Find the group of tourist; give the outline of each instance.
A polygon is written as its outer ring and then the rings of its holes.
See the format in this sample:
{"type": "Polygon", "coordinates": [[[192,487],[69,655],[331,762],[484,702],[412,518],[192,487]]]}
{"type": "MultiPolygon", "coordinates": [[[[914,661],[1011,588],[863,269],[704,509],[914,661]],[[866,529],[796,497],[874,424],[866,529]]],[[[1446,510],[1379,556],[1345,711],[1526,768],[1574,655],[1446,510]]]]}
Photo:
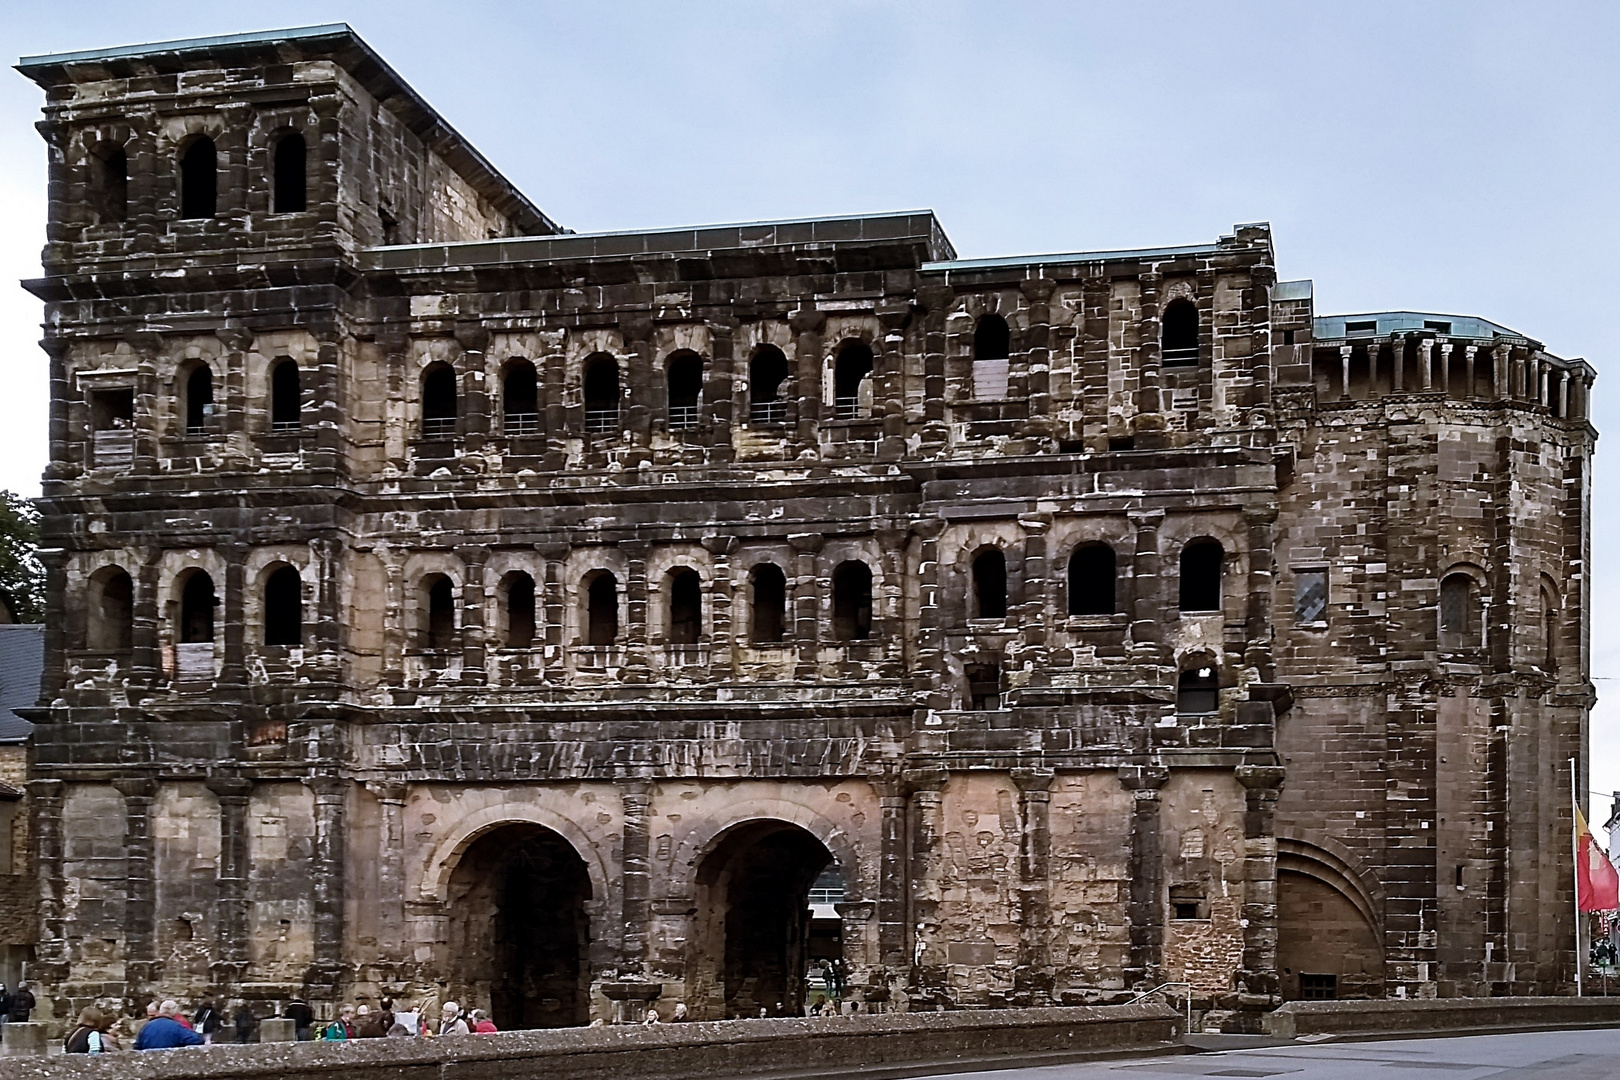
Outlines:
{"type": "Polygon", "coordinates": [[[372,1011],[366,1004],[341,1006],[336,1020],[317,1026],[309,1004],[295,998],[283,1011],[283,1016],[294,1021],[298,1040],[342,1041],[378,1037],[432,1037],[445,1035],[495,1033],[498,1029],[483,1009],[465,1011],[453,1000],[442,1005],[440,1020],[436,1026],[416,1010],[395,1010],[392,1002],[385,999],[377,1011],[372,1011]]]}

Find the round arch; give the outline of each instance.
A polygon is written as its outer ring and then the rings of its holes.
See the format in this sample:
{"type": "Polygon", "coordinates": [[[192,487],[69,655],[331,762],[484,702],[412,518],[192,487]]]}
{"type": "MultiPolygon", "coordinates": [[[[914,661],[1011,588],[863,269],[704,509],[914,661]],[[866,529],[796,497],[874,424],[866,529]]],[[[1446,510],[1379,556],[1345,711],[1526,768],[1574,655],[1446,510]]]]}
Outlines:
{"type": "Polygon", "coordinates": [[[423,867],[419,893],[421,899],[442,904],[448,902],[451,878],[462,857],[477,840],[503,826],[517,824],[537,825],[555,832],[569,844],[585,864],[591,888],[590,904],[600,904],[609,894],[609,877],[598,845],[576,824],[561,814],[540,806],[506,803],[474,812],[459,820],[433,850],[423,867]]]}
{"type": "Polygon", "coordinates": [[[788,800],[766,799],[748,801],[719,816],[708,817],[691,829],[676,847],[668,890],[672,897],[689,899],[695,896],[697,874],[704,859],[718,848],[735,829],[753,824],[776,822],[799,827],[820,841],[831,855],[845,882],[846,902],[860,900],[861,868],[856,840],[849,833],[809,807],[788,800]]]}

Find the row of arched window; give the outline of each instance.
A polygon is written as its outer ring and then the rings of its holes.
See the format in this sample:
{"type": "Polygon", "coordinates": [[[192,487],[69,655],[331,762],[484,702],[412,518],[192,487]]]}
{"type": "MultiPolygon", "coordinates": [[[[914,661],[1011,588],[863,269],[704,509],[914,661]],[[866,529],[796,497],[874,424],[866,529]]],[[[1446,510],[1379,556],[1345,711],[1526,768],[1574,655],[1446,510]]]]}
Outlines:
{"type": "MultiPolygon", "coordinates": [[[[289,358],[276,360],[270,370],[269,412],[271,433],[280,434],[295,433],[301,426],[302,400],[301,374],[297,362],[289,358]]],[[[213,371],[206,363],[198,363],[184,376],[182,405],[185,419],[185,435],[200,436],[207,432],[207,423],[215,408],[213,371]]]]}
{"type": "MultiPolygon", "coordinates": [[[[86,647],[94,651],[126,651],[132,646],[133,582],[128,572],[114,565],[97,572],[92,578],[95,594],[86,631],[86,647]]],[[[273,568],[263,579],[263,643],[272,646],[297,646],[303,643],[303,583],[297,568],[284,564],[273,568]]],[[[176,641],[181,644],[212,643],[215,639],[215,619],[218,602],[214,580],[205,570],[192,569],[181,578],[178,610],[175,623],[176,641]]]]}
{"type": "MultiPolygon", "coordinates": [[[[176,160],[179,183],[180,216],[185,219],[208,219],[218,213],[219,171],[218,153],[214,139],[199,135],[182,144],[176,160]]],[[[271,205],[272,213],[295,213],[307,209],[306,144],[303,134],[289,129],[275,139],[272,150],[271,205]]],[[[116,147],[98,154],[92,161],[90,200],[94,209],[103,223],[123,222],[128,215],[128,153],[124,147],[116,147]]]]}

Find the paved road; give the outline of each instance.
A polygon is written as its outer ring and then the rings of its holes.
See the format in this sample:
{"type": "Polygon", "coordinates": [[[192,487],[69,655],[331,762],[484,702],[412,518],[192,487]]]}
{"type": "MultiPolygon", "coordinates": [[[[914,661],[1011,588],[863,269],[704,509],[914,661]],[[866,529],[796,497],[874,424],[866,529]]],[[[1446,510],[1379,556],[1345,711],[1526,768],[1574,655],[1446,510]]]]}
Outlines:
{"type": "Polygon", "coordinates": [[[960,1074],[927,1080],[1170,1080],[1207,1077],[1275,1077],[1298,1080],[1620,1080],[1620,1029],[1610,1029],[1368,1042],[1324,1042],[1193,1055],[960,1074]]]}

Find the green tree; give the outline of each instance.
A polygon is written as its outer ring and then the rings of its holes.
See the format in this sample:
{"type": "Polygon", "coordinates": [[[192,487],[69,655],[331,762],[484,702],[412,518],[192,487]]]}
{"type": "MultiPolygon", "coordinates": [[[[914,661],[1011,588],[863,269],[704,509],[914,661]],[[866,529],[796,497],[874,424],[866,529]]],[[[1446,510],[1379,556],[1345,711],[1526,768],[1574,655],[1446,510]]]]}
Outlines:
{"type": "Polygon", "coordinates": [[[31,501],[8,490],[0,489],[0,597],[18,622],[35,623],[44,621],[45,603],[45,571],[37,556],[39,540],[39,515],[31,501]]]}

